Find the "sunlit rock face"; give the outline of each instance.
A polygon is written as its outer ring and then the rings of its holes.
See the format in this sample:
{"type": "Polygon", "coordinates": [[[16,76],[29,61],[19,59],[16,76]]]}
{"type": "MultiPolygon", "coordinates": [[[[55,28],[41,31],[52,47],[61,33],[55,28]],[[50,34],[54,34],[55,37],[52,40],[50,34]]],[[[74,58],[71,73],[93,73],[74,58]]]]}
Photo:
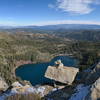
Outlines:
{"type": "Polygon", "coordinates": [[[7,83],[0,77],[0,90],[6,90],[8,87],[7,83]]]}
{"type": "Polygon", "coordinates": [[[47,70],[45,74],[45,77],[59,82],[67,84],[72,84],[72,83],[74,80],[76,75],[79,71],[79,69],[77,68],[64,66],[62,62],[60,61],[62,60],[58,60],[56,61],[54,66],[48,66],[47,70]]]}
{"type": "Polygon", "coordinates": [[[92,86],[90,91],[85,100],[100,100],[100,77],[92,86]]]}

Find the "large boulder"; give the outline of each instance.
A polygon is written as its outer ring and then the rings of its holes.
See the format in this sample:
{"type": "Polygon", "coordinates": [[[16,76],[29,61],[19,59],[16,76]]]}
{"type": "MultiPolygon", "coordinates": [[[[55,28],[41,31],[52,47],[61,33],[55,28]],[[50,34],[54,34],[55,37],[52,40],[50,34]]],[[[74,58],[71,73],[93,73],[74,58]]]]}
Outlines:
{"type": "Polygon", "coordinates": [[[8,87],[7,83],[3,80],[4,79],[0,77],[0,90],[6,90],[8,87]]]}
{"type": "Polygon", "coordinates": [[[45,74],[45,77],[59,82],[67,84],[72,84],[72,83],[74,80],[77,73],[78,71],[79,73],[79,69],[77,68],[64,66],[62,62],[61,64],[61,60],[59,60],[54,63],[57,65],[53,66],[48,66],[47,70],[45,74]]]}
{"type": "Polygon", "coordinates": [[[100,77],[92,86],[90,91],[85,100],[100,100],[100,77]]]}

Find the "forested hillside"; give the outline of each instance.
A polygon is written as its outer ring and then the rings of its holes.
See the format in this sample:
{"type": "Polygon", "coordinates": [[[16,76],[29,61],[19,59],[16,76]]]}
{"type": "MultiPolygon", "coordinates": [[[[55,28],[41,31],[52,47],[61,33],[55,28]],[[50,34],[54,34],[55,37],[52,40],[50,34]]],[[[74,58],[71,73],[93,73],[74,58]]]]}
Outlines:
{"type": "Polygon", "coordinates": [[[100,51],[100,42],[93,42],[95,43],[89,42],[76,42],[67,38],[62,39],[64,38],[54,35],[47,34],[43,34],[37,33],[39,34],[33,34],[25,32],[21,33],[22,32],[18,32],[15,34],[10,34],[7,32],[1,32],[0,35],[0,74],[9,84],[13,81],[17,79],[16,78],[14,75],[13,69],[16,67],[16,63],[21,60],[23,61],[40,62],[45,62],[50,60],[51,58],[60,54],[68,55],[71,54],[78,58],[82,60],[81,63],[81,65],[86,66],[80,69],[82,69],[87,68],[91,63],[91,66],[100,55],[99,53],[100,51]]]}
{"type": "Polygon", "coordinates": [[[13,74],[13,70],[16,66],[16,63],[21,60],[23,61],[40,62],[44,62],[48,61],[53,57],[59,54],[63,54],[69,52],[71,47],[72,41],[69,41],[65,39],[62,39],[58,37],[52,35],[44,34],[35,34],[37,35],[29,34],[19,34],[21,33],[13,34],[9,34],[5,32],[6,33],[2,32],[0,34],[0,74],[9,84],[16,79],[13,74]]]}
{"type": "Polygon", "coordinates": [[[65,30],[61,29],[54,32],[54,33],[59,36],[68,38],[81,41],[96,41],[94,42],[99,41],[100,41],[100,30],[65,30]]]}
{"type": "MultiPolygon", "coordinates": [[[[33,63],[37,63],[50,61],[53,57],[61,55],[67,55],[75,57],[79,60],[78,66],[80,70],[80,72],[88,68],[96,63],[100,60],[100,41],[97,39],[100,37],[96,37],[97,41],[93,40],[94,38],[93,39],[89,41],[82,36],[84,40],[78,41],[80,39],[76,39],[71,37],[65,36],[65,33],[63,34],[59,32],[59,34],[54,34],[40,33],[34,34],[34,32],[20,31],[16,31],[15,33],[7,31],[3,31],[5,32],[0,32],[0,77],[1,77],[8,83],[9,87],[13,82],[18,81],[23,83],[23,81],[19,78],[15,76],[15,69],[19,66],[23,64],[33,63]]],[[[36,95],[32,94],[28,95],[17,95],[6,98],[8,99],[6,100],[10,100],[14,98],[17,100],[19,98],[24,98],[24,99],[28,97],[30,98],[34,96],[37,100],[41,100],[39,99],[41,98],[36,95]]],[[[67,32],[66,34],[68,34],[67,32]]],[[[72,34],[74,34],[73,32],[72,34]]]]}
{"type": "Polygon", "coordinates": [[[94,42],[99,41],[100,41],[100,29],[92,29],[94,30],[90,29],[92,30],[88,29],[83,29],[85,30],[79,29],[76,30],[72,29],[65,29],[61,28],[54,30],[47,30],[41,29],[27,28],[17,28],[13,29],[8,29],[0,30],[0,31],[5,32],[11,33],[14,34],[19,33],[23,34],[21,33],[26,34],[24,33],[29,34],[29,33],[34,34],[38,34],[36,33],[44,34],[48,34],[57,35],[55,36],[66,38],[64,37],[68,38],[81,41],[81,40],[84,41],[96,41],[94,42]]]}

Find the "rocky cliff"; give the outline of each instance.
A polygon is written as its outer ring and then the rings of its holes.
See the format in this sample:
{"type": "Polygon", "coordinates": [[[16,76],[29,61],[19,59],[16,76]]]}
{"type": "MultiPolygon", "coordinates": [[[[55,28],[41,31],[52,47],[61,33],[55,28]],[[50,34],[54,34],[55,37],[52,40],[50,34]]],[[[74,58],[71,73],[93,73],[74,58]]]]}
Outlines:
{"type": "Polygon", "coordinates": [[[0,77],[0,90],[6,90],[8,87],[7,83],[0,77]]]}
{"type": "Polygon", "coordinates": [[[100,76],[100,62],[96,64],[93,69],[89,72],[88,71],[88,75],[84,78],[86,78],[85,81],[86,84],[93,84],[100,76]]]}
{"type": "Polygon", "coordinates": [[[85,100],[100,100],[100,78],[97,80],[96,81],[92,86],[90,89],[89,94],[87,95],[85,100]]]}

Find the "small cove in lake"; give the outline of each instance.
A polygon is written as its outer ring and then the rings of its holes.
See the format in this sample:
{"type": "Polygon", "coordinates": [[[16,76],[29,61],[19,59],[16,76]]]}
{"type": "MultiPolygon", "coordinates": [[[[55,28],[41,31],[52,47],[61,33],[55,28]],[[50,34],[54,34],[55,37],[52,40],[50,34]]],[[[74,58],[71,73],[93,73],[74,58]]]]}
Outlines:
{"type": "Polygon", "coordinates": [[[52,80],[45,78],[44,76],[48,66],[50,65],[53,66],[55,61],[60,59],[65,66],[73,66],[73,67],[77,66],[78,62],[78,60],[74,58],[67,56],[58,56],[56,57],[49,62],[45,63],[30,64],[22,65],[18,67],[15,71],[16,76],[22,78],[20,79],[30,81],[33,86],[41,84],[50,83],[52,83],[52,80]]]}

